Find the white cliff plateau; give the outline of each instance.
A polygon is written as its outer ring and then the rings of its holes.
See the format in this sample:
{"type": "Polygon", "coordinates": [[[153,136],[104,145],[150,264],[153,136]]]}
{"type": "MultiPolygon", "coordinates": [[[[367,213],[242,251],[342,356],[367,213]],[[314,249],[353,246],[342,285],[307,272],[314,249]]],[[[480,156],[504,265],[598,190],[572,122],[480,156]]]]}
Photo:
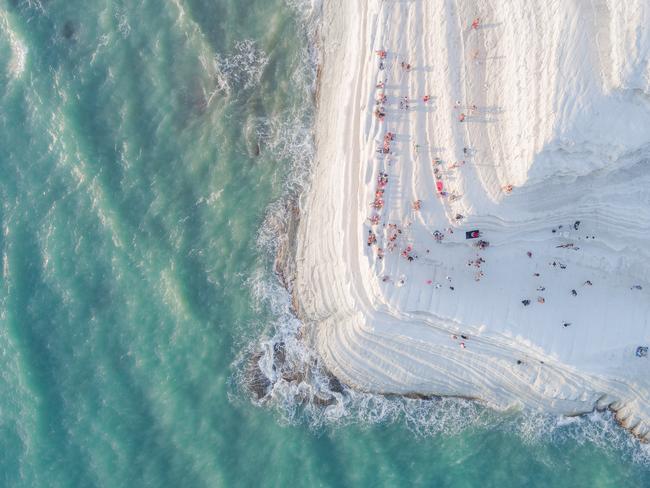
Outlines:
{"type": "Polygon", "coordinates": [[[317,126],[317,158],[311,190],[303,197],[297,244],[294,292],[311,340],[331,372],[353,388],[380,393],[447,395],[479,399],[495,409],[528,408],[569,415],[610,407],[621,423],[641,438],[650,439],[650,359],[643,348],[650,345],[650,55],[650,3],[645,0],[486,0],[326,0],[324,5],[322,65],[317,126]],[[477,229],[489,244],[482,249],[464,233],[477,229]]]}

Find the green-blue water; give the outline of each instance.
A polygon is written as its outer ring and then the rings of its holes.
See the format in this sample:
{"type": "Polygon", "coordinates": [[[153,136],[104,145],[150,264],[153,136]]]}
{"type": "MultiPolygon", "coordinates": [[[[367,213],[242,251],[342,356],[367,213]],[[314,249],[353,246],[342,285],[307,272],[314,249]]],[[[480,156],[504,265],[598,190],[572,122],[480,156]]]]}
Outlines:
{"type": "Polygon", "coordinates": [[[0,290],[0,486],[542,486],[650,486],[649,452],[620,430],[605,414],[570,422],[526,415],[500,415],[460,402],[432,403],[354,396],[328,409],[298,400],[281,387],[265,403],[252,402],[240,380],[245,353],[265,339],[296,327],[285,309],[286,300],[272,273],[273,216],[281,215],[282,199],[298,190],[311,154],[312,87],[314,79],[308,31],[297,0],[0,0],[0,171],[2,279],[0,290]]]}

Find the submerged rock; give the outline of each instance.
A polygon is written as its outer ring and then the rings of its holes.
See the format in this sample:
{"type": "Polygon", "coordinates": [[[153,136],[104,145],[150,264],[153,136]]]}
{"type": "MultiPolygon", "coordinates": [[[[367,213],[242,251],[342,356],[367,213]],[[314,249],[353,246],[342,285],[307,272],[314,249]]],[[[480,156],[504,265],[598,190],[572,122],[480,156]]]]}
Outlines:
{"type": "Polygon", "coordinates": [[[286,357],[285,342],[276,342],[273,347],[274,351],[274,363],[279,366],[285,363],[286,357]]]}
{"type": "Polygon", "coordinates": [[[312,403],[318,406],[327,407],[325,406],[330,406],[336,403],[336,399],[335,397],[330,395],[331,396],[324,397],[319,395],[315,395],[312,400],[312,403]]]}
{"type": "Polygon", "coordinates": [[[246,383],[249,389],[255,396],[258,401],[267,395],[271,384],[271,382],[268,377],[264,374],[260,368],[259,363],[263,353],[261,352],[257,352],[252,355],[249,361],[246,374],[246,383]]]}
{"type": "Polygon", "coordinates": [[[75,27],[74,23],[72,21],[68,20],[69,21],[66,21],[62,29],[62,34],[65,39],[72,39],[75,35],[76,30],[75,27]]]}
{"type": "Polygon", "coordinates": [[[333,392],[339,393],[343,393],[344,391],[344,387],[342,383],[335,376],[331,375],[330,374],[329,382],[328,387],[329,385],[329,389],[333,392]]]}

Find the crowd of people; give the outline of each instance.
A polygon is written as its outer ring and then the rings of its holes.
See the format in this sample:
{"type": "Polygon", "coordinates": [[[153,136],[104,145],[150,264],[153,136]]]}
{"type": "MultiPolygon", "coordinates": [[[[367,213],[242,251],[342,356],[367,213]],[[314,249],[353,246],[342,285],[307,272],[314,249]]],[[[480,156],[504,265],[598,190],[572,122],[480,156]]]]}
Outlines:
{"type": "MultiPolygon", "coordinates": [[[[386,195],[389,179],[388,171],[395,153],[396,134],[394,130],[385,130],[382,143],[376,149],[380,169],[377,176],[374,198],[369,205],[371,212],[367,220],[368,230],[367,244],[373,251],[378,260],[382,260],[386,253],[392,253],[399,250],[399,254],[406,262],[410,263],[418,259],[419,255],[415,249],[416,245],[426,248],[427,243],[415,243],[408,231],[413,219],[405,216],[398,222],[392,222],[386,215],[386,195]]],[[[428,105],[434,100],[429,93],[414,98],[404,94],[390,95],[387,90],[389,79],[397,68],[397,76],[404,76],[414,71],[414,67],[409,60],[385,49],[379,49],[375,51],[378,61],[377,70],[379,79],[375,85],[375,102],[373,113],[376,118],[384,127],[402,112],[409,112],[413,105],[413,100],[421,100],[421,104],[428,105]],[[396,104],[399,109],[397,113],[390,111],[391,104],[396,104]]],[[[447,176],[461,169],[472,152],[470,148],[463,147],[463,158],[448,163],[438,156],[432,157],[432,169],[435,192],[439,198],[451,204],[460,200],[462,196],[459,192],[448,189],[447,176]]],[[[453,234],[453,226],[442,231],[436,230],[430,234],[434,242],[441,244],[446,235],[453,234]]],[[[472,113],[476,112],[477,106],[472,104],[463,109],[462,101],[457,101],[452,110],[462,110],[472,113]]],[[[421,212],[424,204],[421,199],[416,199],[412,202],[410,210],[414,213],[421,212]]],[[[465,217],[457,212],[452,212],[454,224],[459,225],[465,217]]],[[[416,156],[420,153],[421,145],[413,141],[413,150],[416,156]]],[[[473,19],[471,29],[477,30],[481,19],[473,19]]],[[[483,271],[479,268],[474,275],[478,282],[483,276],[483,271]]],[[[481,264],[485,262],[485,258],[477,256],[475,262],[481,264]]],[[[395,283],[387,275],[381,281],[388,283],[395,283]]],[[[465,120],[466,114],[461,111],[461,118],[465,120]]],[[[427,280],[427,284],[433,284],[433,280],[427,280]]],[[[426,249],[426,254],[430,254],[430,249],[426,249]]]]}
{"type": "MultiPolygon", "coordinates": [[[[410,111],[420,102],[431,109],[434,98],[428,93],[415,96],[401,93],[391,93],[397,87],[389,85],[389,78],[394,75],[398,77],[408,76],[417,70],[407,59],[403,59],[398,53],[380,49],[375,52],[378,59],[378,80],[375,85],[375,103],[373,112],[383,133],[383,142],[377,145],[377,172],[374,199],[369,204],[371,212],[367,220],[367,246],[371,248],[378,261],[382,261],[387,255],[398,254],[410,266],[424,254],[429,255],[432,250],[442,249],[425,242],[415,242],[410,231],[411,225],[425,208],[429,200],[416,198],[410,202],[410,215],[392,216],[387,208],[388,173],[405,140],[410,140],[409,134],[399,134],[387,125],[410,111]],[[396,107],[400,110],[390,110],[396,107]]],[[[452,225],[444,230],[437,229],[430,233],[433,243],[444,245],[445,239],[454,233],[454,227],[464,224],[465,217],[454,204],[462,199],[457,176],[467,164],[473,165],[477,150],[468,145],[462,148],[462,154],[452,155],[449,161],[436,154],[431,154],[432,190],[444,207],[444,212],[452,225]]],[[[475,282],[479,282],[485,278],[489,242],[484,239],[476,239],[468,249],[470,256],[466,263],[475,282]]],[[[452,117],[462,124],[470,124],[481,109],[475,104],[456,100],[452,107],[452,117]]],[[[547,287],[535,280],[535,295],[521,298],[522,307],[530,307],[534,302],[543,306],[546,302],[547,287]]],[[[388,274],[382,274],[382,282],[400,287],[406,285],[406,276],[400,273],[398,264],[397,279],[393,280],[388,274]]],[[[554,247],[562,252],[578,252],[582,248],[575,242],[560,242],[554,247]]],[[[551,229],[553,234],[567,230],[578,232],[582,222],[577,220],[572,224],[551,229]]],[[[547,264],[552,268],[565,271],[568,264],[555,258],[547,264]]],[[[412,145],[416,160],[421,157],[421,145],[413,140],[412,145]]],[[[514,185],[507,184],[500,187],[503,194],[510,195],[515,189],[514,185]]],[[[470,30],[478,30],[481,25],[480,18],[471,20],[470,30]]],[[[438,289],[443,285],[428,277],[424,283],[438,289]]],[[[572,297],[579,297],[579,286],[566,290],[572,297]]],[[[451,276],[447,276],[448,287],[452,292],[456,289],[451,276]]],[[[563,320],[560,325],[565,328],[572,326],[573,321],[563,320]]],[[[592,280],[587,280],[582,284],[582,288],[593,286],[592,280]]],[[[467,337],[463,335],[459,346],[465,348],[467,337]]],[[[535,262],[532,251],[527,251],[526,256],[535,262]]],[[[543,278],[538,270],[532,275],[536,278],[543,278]]],[[[631,290],[640,290],[642,285],[633,285],[631,290]]],[[[595,239],[594,235],[586,235],[584,239],[595,239]]],[[[473,57],[477,60],[479,51],[475,50],[473,57]]],[[[379,266],[380,271],[386,266],[379,266]]]]}

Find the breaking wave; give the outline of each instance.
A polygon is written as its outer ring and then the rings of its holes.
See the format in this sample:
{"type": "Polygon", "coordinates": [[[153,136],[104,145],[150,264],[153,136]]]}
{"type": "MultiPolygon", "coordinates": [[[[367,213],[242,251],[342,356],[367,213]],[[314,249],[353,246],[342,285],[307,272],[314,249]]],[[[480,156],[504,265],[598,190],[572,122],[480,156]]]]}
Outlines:
{"type": "Polygon", "coordinates": [[[214,69],[217,86],[217,91],[224,92],[228,95],[232,94],[233,90],[243,90],[251,88],[257,84],[260,80],[264,69],[268,61],[268,56],[251,40],[245,40],[235,43],[233,50],[227,55],[217,53],[214,58],[214,69]]]}
{"type": "Polygon", "coordinates": [[[8,68],[9,71],[14,78],[20,77],[25,70],[27,60],[27,56],[29,51],[24,41],[15,29],[12,28],[8,15],[4,12],[0,10],[0,32],[7,36],[11,53],[11,57],[8,68]]]}

